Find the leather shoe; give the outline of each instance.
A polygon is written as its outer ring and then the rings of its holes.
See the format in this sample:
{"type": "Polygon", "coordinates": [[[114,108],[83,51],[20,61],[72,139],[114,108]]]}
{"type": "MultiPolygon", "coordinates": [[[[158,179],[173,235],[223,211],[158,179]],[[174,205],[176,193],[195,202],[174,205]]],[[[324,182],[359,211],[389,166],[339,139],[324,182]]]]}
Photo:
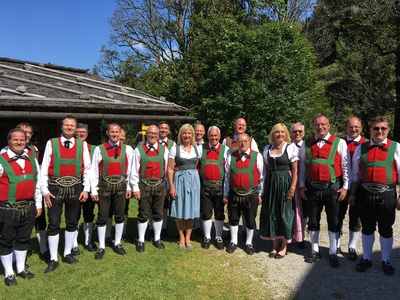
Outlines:
{"type": "Polygon", "coordinates": [[[120,255],[125,255],[126,253],[126,252],[122,246],[121,244],[118,244],[113,247],[114,252],[120,255]]]}
{"type": "Polygon", "coordinates": [[[211,242],[210,238],[204,237],[203,242],[202,240],[201,247],[204,249],[209,249],[211,242]]]}
{"type": "Polygon", "coordinates": [[[330,254],[329,257],[329,263],[332,268],[338,268],[339,266],[339,261],[337,255],[333,254],[330,254]]]}
{"type": "Polygon", "coordinates": [[[87,251],[91,252],[95,252],[97,250],[97,246],[93,243],[90,243],[84,246],[84,247],[87,251]]]}
{"type": "Polygon", "coordinates": [[[59,262],[54,260],[51,260],[48,265],[48,266],[44,272],[45,274],[49,273],[53,271],[59,267],[59,262]]]}
{"type": "Polygon", "coordinates": [[[321,258],[320,253],[313,250],[309,253],[309,255],[305,258],[305,262],[309,263],[313,263],[317,261],[316,260],[321,258]]]}
{"type": "Polygon", "coordinates": [[[235,251],[237,247],[237,245],[232,242],[230,242],[226,249],[226,250],[228,253],[232,253],[235,252],[235,251]]]}
{"type": "Polygon", "coordinates": [[[348,256],[349,254],[348,259],[351,261],[355,261],[357,260],[357,256],[356,249],[353,248],[349,248],[348,251],[348,256]]]}
{"type": "Polygon", "coordinates": [[[70,264],[75,264],[79,261],[73,256],[71,255],[73,254],[69,254],[65,256],[62,259],[63,262],[70,264]]]}
{"type": "Polygon", "coordinates": [[[390,261],[388,259],[386,262],[384,261],[381,262],[384,274],[390,276],[394,275],[395,270],[392,265],[390,261]]]}
{"type": "Polygon", "coordinates": [[[216,238],[215,243],[216,241],[216,247],[218,250],[222,250],[224,249],[224,245],[223,241],[221,237],[217,237],[219,238],[216,238]]]}
{"type": "Polygon", "coordinates": [[[161,239],[158,240],[153,242],[153,244],[156,248],[160,249],[164,249],[165,248],[164,244],[161,239]]]}
{"type": "Polygon", "coordinates": [[[270,257],[268,258],[275,258],[275,257],[277,254],[277,252],[270,252],[268,256],[270,257]]]}
{"type": "Polygon", "coordinates": [[[136,251],[139,252],[139,253],[144,251],[144,243],[140,241],[139,240],[136,244],[136,251]]]}
{"type": "Polygon", "coordinates": [[[359,272],[365,272],[367,269],[372,267],[372,262],[370,260],[361,258],[359,262],[356,266],[356,271],[359,272]]]}
{"type": "Polygon", "coordinates": [[[23,271],[17,274],[17,276],[18,276],[25,279],[29,279],[34,278],[35,275],[28,270],[29,269],[24,269],[23,271]]]}
{"type": "Polygon", "coordinates": [[[255,250],[251,244],[247,244],[245,248],[245,252],[249,255],[253,255],[255,251],[255,250]]]}
{"type": "Polygon", "coordinates": [[[101,259],[102,259],[105,253],[105,249],[101,248],[98,248],[96,251],[95,256],[94,254],[94,259],[100,260],[101,259]]]}
{"type": "Polygon", "coordinates": [[[79,256],[80,254],[79,248],[76,246],[77,247],[73,247],[71,250],[71,255],[74,256],[79,256]]]}
{"type": "Polygon", "coordinates": [[[5,277],[4,282],[6,286],[17,285],[17,283],[16,279],[14,275],[9,275],[5,277]]]}

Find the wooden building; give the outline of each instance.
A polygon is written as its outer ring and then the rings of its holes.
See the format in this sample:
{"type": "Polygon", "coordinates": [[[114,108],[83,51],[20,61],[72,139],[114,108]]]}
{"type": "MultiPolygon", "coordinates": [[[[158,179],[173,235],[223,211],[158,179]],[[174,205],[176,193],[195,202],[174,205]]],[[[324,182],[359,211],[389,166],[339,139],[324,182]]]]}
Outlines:
{"type": "Polygon", "coordinates": [[[143,124],[158,124],[162,119],[172,124],[176,121],[192,122],[194,118],[187,115],[187,108],[177,105],[162,98],[158,98],[137,90],[116,84],[89,73],[85,70],[49,64],[36,63],[7,58],[0,58],[0,147],[6,145],[7,141],[6,137],[9,130],[21,122],[28,122],[34,126],[34,143],[42,151],[47,140],[60,134],[60,119],[69,114],[76,117],[78,121],[89,125],[89,143],[98,144],[104,135],[101,129],[105,122],[116,122],[122,125],[127,124],[134,124],[139,132],[143,124]]]}

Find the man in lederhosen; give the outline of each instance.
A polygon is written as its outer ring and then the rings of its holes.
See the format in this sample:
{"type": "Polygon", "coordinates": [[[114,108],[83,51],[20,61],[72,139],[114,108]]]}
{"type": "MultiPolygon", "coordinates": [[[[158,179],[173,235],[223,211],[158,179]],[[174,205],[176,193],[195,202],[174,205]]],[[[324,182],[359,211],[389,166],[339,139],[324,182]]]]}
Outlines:
{"type": "Polygon", "coordinates": [[[372,267],[371,257],[374,240],[374,234],[377,223],[380,237],[381,255],[381,264],[385,275],[393,275],[395,271],[390,261],[390,258],[393,245],[393,231],[392,227],[395,221],[395,208],[400,209],[400,199],[396,195],[396,183],[400,182],[400,144],[387,138],[390,129],[387,118],[379,116],[374,118],[371,124],[370,131],[371,140],[360,145],[356,149],[353,155],[352,166],[352,184],[348,201],[352,206],[356,200],[362,224],[362,237],[363,257],[355,268],[359,272],[365,272],[368,268],[372,267]]]}
{"type": "Polygon", "coordinates": [[[86,202],[90,188],[90,156],[87,144],[74,137],[77,121],[72,115],[68,115],[61,120],[61,137],[49,140],[46,144],[41,169],[41,187],[45,202],[48,208],[48,225],[47,232],[50,257],[50,261],[45,273],[51,272],[59,267],[57,251],[58,251],[60,223],[64,204],[65,204],[65,219],[66,225],[65,234],[64,251],[62,261],[73,265],[79,261],[71,255],[71,251],[78,226],[77,218],[80,206],[80,202],[86,202]]]}
{"type": "Polygon", "coordinates": [[[212,216],[214,210],[215,218],[214,222],[215,230],[215,245],[218,250],[223,250],[224,248],[222,237],[225,216],[224,214],[223,191],[223,184],[225,169],[225,165],[229,152],[228,147],[219,143],[221,137],[219,128],[215,126],[210,126],[207,133],[209,143],[203,145],[202,158],[200,165],[201,189],[201,214],[204,236],[201,246],[205,249],[209,248],[211,241],[212,216]]]}
{"type": "MultiPolygon", "coordinates": [[[[343,138],[347,144],[349,155],[349,174],[351,174],[351,160],[353,156],[354,152],[358,145],[363,143],[368,140],[361,135],[363,128],[361,121],[358,117],[352,117],[347,119],[345,124],[345,128],[347,136],[343,138]]],[[[357,260],[356,246],[359,234],[361,230],[361,220],[359,216],[358,210],[355,205],[355,204],[349,207],[349,232],[348,255],[348,259],[352,261],[357,260]]],[[[347,211],[348,205],[348,201],[341,201],[339,209],[339,226],[342,232],[343,222],[347,211]]],[[[339,253],[341,251],[340,244],[340,238],[339,236],[337,248],[339,253]]]]}
{"type": "Polygon", "coordinates": [[[40,184],[37,179],[39,168],[38,162],[34,156],[28,156],[24,150],[26,146],[26,133],[22,130],[17,128],[10,131],[7,138],[8,142],[8,149],[0,155],[0,256],[4,271],[5,278],[4,283],[8,286],[17,284],[14,274],[13,265],[13,254],[15,255],[16,263],[16,271],[18,276],[25,279],[30,279],[35,276],[26,267],[26,259],[30,236],[35,222],[35,218],[40,216],[42,212],[42,197],[40,191],[40,184]]]}
{"type": "Polygon", "coordinates": [[[98,201],[98,213],[97,224],[99,243],[99,247],[96,252],[94,258],[97,259],[102,259],[105,252],[105,238],[107,219],[109,215],[110,207],[112,207],[115,220],[115,237],[113,249],[115,253],[122,255],[126,253],[121,243],[125,218],[125,213],[126,199],[130,199],[132,192],[128,181],[132,160],[132,154],[126,151],[126,145],[120,141],[121,126],[115,123],[110,123],[106,132],[108,137],[108,141],[96,147],[92,160],[92,171],[93,175],[92,180],[91,196],[94,201],[98,201]]]}
{"type": "Polygon", "coordinates": [[[329,133],[330,125],[328,117],[323,114],[318,114],[313,117],[313,130],[315,135],[305,141],[302,146],[300,152],[300,166],[299,181],[301,197],[307,200],[307,208],[309,219],[308,224],[311,246],[311,251],[305,259],[306,262],[311,263],[315,262],[320,257],[319,242],[320,220],[322,210],[324,206],[327,215],[328,233],[330,243],[329,252],[329,262],[331,267],[335,268],[339,267],[339,261],[337,257],[337,242],[340,230],[338,221],[339,203],[345,199],[349,188],[348,167],[348,155],[346,142],[342,139],[335,137],[329,133]]]}
{"type": "Polygon", "coordinates": [[[161,233],[163,221],[163,213],[164,201],[166,193],[165,176],[167,168],[168,156],[169,151],[167,147],[158,143],[159,128],[155,125],[149,125],[146,131],[146,142],[139,145],[135,150],[131,175],[131,184],[133,188],[134,198],[139,201],[137,221],[138,233],[138,240],[136,244],[136,252],[144,252],[145,234],[150,216],[152,216],[152,222],[154,233],[154,237],[153,244],[159,249],[164,249],[164,244],[161,239],[161,233]]]}
{"type": "Polygon", "coordinates": [[[245,252],[251,256],[255,251],[252,243],[254,232],[256,228],[256,224],[255,220],[257,212],[257,206],[262,203],[262,198],[264,182],[264,165],[262,155],[256,151],[250,150],[250,138],[247,133],[242,133],[237,136],[237,142],[239,146],[238,151],[230,154],[227,159],[225,167],[224,188],[224,193],[223,202],[228,205],[228,213],[230,228],[231,241],[225,250],[229,253],[233,253],[236,250],[238,242],[238,229],[239,221],[242,211],[246,222],[246,231],[247,235],[246,240],[245,252]]]}

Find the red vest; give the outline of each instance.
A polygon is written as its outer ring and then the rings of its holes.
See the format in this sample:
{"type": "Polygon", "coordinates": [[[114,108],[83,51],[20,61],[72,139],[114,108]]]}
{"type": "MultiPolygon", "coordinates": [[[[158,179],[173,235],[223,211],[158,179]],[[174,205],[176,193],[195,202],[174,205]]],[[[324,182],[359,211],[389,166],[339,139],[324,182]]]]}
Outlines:
{"type": "MultiPolygon", "coordinates": [[[[347,137],[342,138],[346,141],[346,142],[348,149],[348,151],[350,155],[350,159],[352,159],[354,153],[357,147],[367,141],[367,139],[365,137],[361,136],[360,140],[357,142],[351,142],[347,140],[347,137]]],[[[348,163],[351,164],[351,161],[348,163]]]]}
{"type": "Polygon", "coordinates": [[[370,141],[362,144],[361,147],[360,170],[359,174],[359,178],[362,182],[387,184],[396,182],[397,180],[396,162],[394,158],[397,143],[388,139],[387,140],[388,144],[381,146],[387,150],[380,149],[382,147],[376,147],[372,146],[370,141]]]}
{"type": "MultiPolygon", "coordinates": [[[[228,148],[229,148],[231,153],[232,153],[238,150],[239,148],[239,147],[236,140],[232,138],[228,137],[225,138],[225,143],[228,148]]],[[[251,149],[252,139],[251,137],[249,140],[250,145],[250,149],[251,149]]]]}
{"type": "Polygon", "coordinates": [[[165,173],[165,164],[164,157],[165,149],[164,145],[158,144],[158,151],[149,151],[149,149],[145,143],[138,146],[138,151],[139,149],[141,159],[140,164],[139,178],[156,178],[160,179],[164,177],[165,173]]]}
{"type": "Polygon", "coordinates": [[[217,181],[222,181],[224,177],[224,172],[225,160],[224,156],[225,150],[226,145],[219,144],[214,151],[209,147],[208,143],[207,146],[203,145],[202,158],[199,168],[200,170],[200,175],[202,179],[206,181],[210,180],[217,181]]]}
{"type": "Polygon", "coordinates": [[[16,161],[8,162],[9,158],[10,159],[7,153],[3,153],[0,157],[0,163],[3,167],[3,173],[0,179],[0,201],[3,202],[8,201],[11,205],[16,201],[26,200],[30,200],[34,199],[37,175],[36,163],[34,157],[30,157],[30,159],[25,161],[25,167],[23,170],[20,166],[16,161]]]}
{"type": "Polygon", "coordinates": [[[73,147],[69,149],[66,148],[61,141],[61,138],[51,138],[52,152],[51,159],[48,170],[48,175],[52,176],[61,177],[67,176],[80,177],[84,171],[83,145],[82,140],[76,139],[73,147]]]}
{"type": "Polygon", "coordinates": [[[117,158],[114,158],[115,148],[111,146],[108,142],[106,142],[99,146],[102,154],[102,160],[99,165],[99,174],[102,174],[104,176],[111,176],[116,175],[121,176],[125,176],[127,172],[128,163],[128,159],[126,153],[126,145],[121,143],[120,147],[117,149],[118,153],[117,158]],[[103,173],[103,165],[106,169],[103,173]],[[103,155],[106,153],[108,155],[103,155]]]}
{"type": "Polygon", "coordinates": [[[172,140],[168,138],[167,137],[167,141],[166,143],[162,143],[162,141],[158,139],[157,142],[161,145],[167,146],[169,151],[172,147],[174,143],[173,140],[172,140]]]}
{"type": "Polygon", "coordinates": [[[244,162],[240,157],[239,151],[231,155],[231,174],[230,179],[231,188],[249,188],[258,186],[259,182],[259,175],[257,167],[257,156],[258,152],[250,150],[249,154],[251,158],[246,158],[244,162]]]}
{"type": "Polygon", "coordinates": [[[337,151],[337,147],[339,143],[340,139],[335,137],[336,136],[331,135],[328,140],[331,144],[326,143],[320,148],[316,142],[315,136],[313,136],[309,139],[305,140],[306,152],[306,172],[308,180],[323,181],[327,181],[336,182],[337,177],[341,176],[341,157],[337,151]]]}

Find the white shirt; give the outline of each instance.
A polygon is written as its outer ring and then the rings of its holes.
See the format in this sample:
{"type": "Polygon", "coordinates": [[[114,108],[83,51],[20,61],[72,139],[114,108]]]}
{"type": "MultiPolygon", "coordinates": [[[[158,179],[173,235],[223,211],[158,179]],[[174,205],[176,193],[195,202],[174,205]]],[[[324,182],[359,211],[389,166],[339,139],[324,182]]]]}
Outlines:
{"type": "Polygon", "coordinates": [[[271,157],[278,157],[282,156],[285,152],[286,147],[287,149],[288,158],[291,163],[299,160],[298,154],[299,150],[295,144],[291,143],[292,144],[287,144],[285,141],[284,144],[282,148],[282,153],[277,155],[277,154],[272,155],[270,152],[272,145],[268,144],[265,147],[263,151],[263,156],[264,162],[267,166],[268,164],[268,155],[271,157]]]}
{"type": "MultiPolygon", "coordinates": [[[[99,145],[98,147],[97,145],[96,147],[93,154],[92,160],[91,175],[92,173],[91,186],[91,195],[98,195],[97,186],[98,186],[99,176],[99,166],[101,161],[103,160],[99,145]]],[[[133,190],[132,189],[129,180],[129,175],[131,172],[132,162],[134,154],[134,150],[128,145],[126,145],[127,167],[127,173],[125,174],[127,185],[127,191],[133,190]]],[[[109,140],[108,141],[109,145],[112,147],[116,145],[120,146],[122,142],[118,142],[115,144],[109,140]]]]}
{"type": "MultiPolygon", "coordinates": [[[[41,174],[40,178],[42,191],[42,195],[44,196],[49,193],[48,184],[48,169],[51,162],[52,152],[52,143],[50,139],[46,144],[42,162],[41,169],[41,174]]],[[[90,171],[91,165],[90,154],[88,149],[87,142],[83,142],[83,161],[84,165],[83,180],[83,187],[84,187],[83,191],[90,192],[90,181],[91,175],[90,171]]],[[[69,141],[71,142],[70,147],[71,149],[75,144],[75,139],[73,136],[69,141]]],[[[67,139],[61,134],[61,143],[63,144],[67,139]]]]}
{"type": "MultiPolygon", "coordinates": [[[[341,168],[343,183],[343,189],[349,190],[351,182],[349,176],[348,172],[349,154],[348,154],[346,141],[340,138],[338,146],[337,151],[341,158],[341,168]]],[[[306,173],[306,152],[305,143],[303,143],[301,147],[299,157],[300,161],[299,174],[299,183],[300,187],[305,187],[306,173]]],[[[322,140],[317,142],[318,147],[321,148],[326,142],[322,140]]],[[[332,134],[328,133],[328,135],[324,137],[324,140],[328,140],[332,134]]]]}
{"type": "MultiPolygon", "coordinates": [[[[265,172],[264,174],[264,164],[262,155],[259,153],[257,153],[257,168],[259,175],[259,180],[258,185],[259,189],[259,193],[260,197],[263,193],[264,185],[265,172]]],[[[228,198],[230,187],[231,165],[232,154],[229,154],[227,159],[226,160],[225,167],[224,188],[224,196],[228,198]]],[[[249,149],[244,153],[248,154],[250,153],[250,149],[249,149]]],[[[240,160],[245,161],[246,157],[242,157],[240,160]]],[[[233,155],[235,156],[235,152],[233,155]]]]}
{"type": "MultiPolygon", "coordinates": [[[[139,186],[139,180],[140,182],[139,174],[141,166],[140,161],[141,163],[141,155],[139,149],[137,148],[142,146],[138,145],[134,152],[134,155],[132,160],[132,164],[131,171],[129,179],[131,187],[133,188],[133,192],[137,192],[140,191],[139,186]]],[[[168,156],[169,152],[169,151],[167,146],[165,146],[164,149],[164,168],[166,183],[167,181],[168,156]]],[[[155,151],[159,151],[159,145],[157,142],[153,145],[154,149],[150,149],[151,152],[155,151]]],[[[149,147],[150,143],[146,142],[146,146],[149,147]]]]}
{"type": "MultiPolygon", "coordinates": [[[[353,182],[355,182],[359,181],[359,172],[361,153],[361,145],[359,145],[356,149],[353,155],[352,164],[352,168],[351,177],[353,182]]],[[[398,143],[397,143],[395,152],[394,157],[395,162],[396,160],[397,181],[398,182],[400,182],[400,144],[398,143]]],[[[380,144],[387,144],[387,139],[386,139],[380,144]]],[[[370,141],[372,145],[376,145],[372,139],[370,141]]]]}
{"type": "MultiPolygon", "coordinates": [[[[183,144],[181,144],[176,146],[180,148],[180,157],[182,158],[189,159],[195,157],[201,159],[202,153],[202,147],[199,151],[198,149],[198,155],[197,157],[196,152],[193,148],[198,146],[191,146],[190,151],[190,153],[185,150],[183,144]]],[[[171,158],[175,159],[176,155],[176,147],[172,147],[169,152],[169,153],[168,157],[171,158]]]]}
{"type": "MultiPolygon", "coordinates": [[[[255,140],[255,139],[250,137],[251,141],[250,149],[254,151],[260,152],[258,148],[258,146],[255,140]]],[[[237,137],[237,135],[235,134],[232,139],[235,141],[236,141],[237,137]]],[[[226,145],[226,137],[223,141],[223,144],[226,145]]]]}

